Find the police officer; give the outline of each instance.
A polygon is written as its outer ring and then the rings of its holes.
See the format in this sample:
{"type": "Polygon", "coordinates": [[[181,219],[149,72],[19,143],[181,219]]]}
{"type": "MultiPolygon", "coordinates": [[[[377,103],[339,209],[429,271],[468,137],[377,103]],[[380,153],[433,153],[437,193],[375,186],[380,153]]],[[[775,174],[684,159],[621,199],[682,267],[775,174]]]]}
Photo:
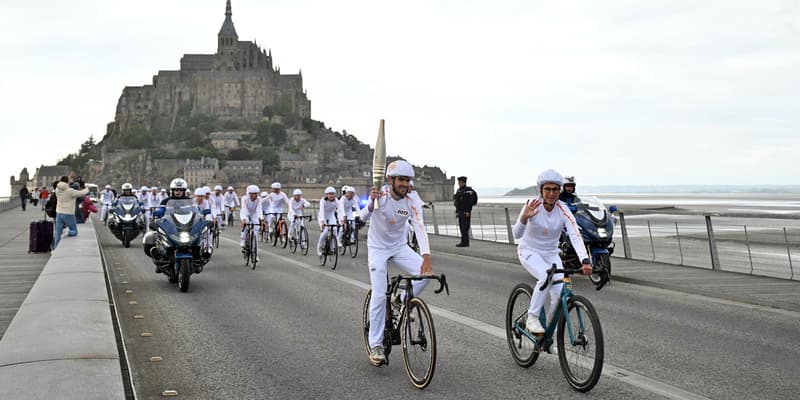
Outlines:
{"type": "Polygon", "coordinates": [[[459,187],[453,197],[457,218],[459,222],[459,227],[461,235],[461,241],[455,246],[460,247],[465,247],[469,246],[469,240],[470,222],[472,207],[477,204],[478,198],[477,194],[471,187],[466,185],[467,177],[463,176],[457,178],[459,187]]]}
{"type": "Polygon", "coordinates": [[[572,176],[568,176],[564,178],[564,183],[562,187],[562,191],[559,196],[559,200],[565,203],[572,209],[574,203],[580,202],[579,197],[575,194],[576,186],[575,178],[572,176]]]}

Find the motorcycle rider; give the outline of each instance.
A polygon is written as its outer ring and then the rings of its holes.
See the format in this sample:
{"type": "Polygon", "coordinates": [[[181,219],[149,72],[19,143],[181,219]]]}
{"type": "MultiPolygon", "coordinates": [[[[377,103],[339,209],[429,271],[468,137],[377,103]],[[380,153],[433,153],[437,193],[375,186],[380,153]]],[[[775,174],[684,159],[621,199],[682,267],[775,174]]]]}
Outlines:
{"type": "MultiPolygon", "coordinates": [[[[246,234],[245,227],[247,223],[255,224],[253,227],[253,234],[257,236],[259,231],[259,227],[263,219],[263,213],[259,196],[259,188],[255,185],[248,185],[246,191],[246,195],[242,197],[241,202],[240,219],[241,237],[240,244],[243,253],[245,250],[245,238],[246,234]]],[[[258,256],[258,240],[255,240],[256,248],[250,250],[255,252],[257,261],[261,260],[258,256]]]]}
{"type": "MultiPolygon", "coordinates": [[[[520,212],[518,219],[513,228],[514,237],[518,240],[518,257],[524,269],[537,279],[539,283],[544,282],[547,277],[547,271],[554,263],[559,269],[563,268],[558,246],[560,234],[565,228],[570,240],[577,253],[582,265],[583,274],[590,275],[592,270],[585,247],[572,213],[567,210],[566,204],[557,199],[563,183],[563,178],[558,172],[549,169],[542,172],[537,179],[539,196],[527,201],[520,212]]],[[[544,330],[539,319],[539,314],[544,305],[547,294],[539,289],[541,284],[536,284],[533,289],[525,328],[534,335],[543,335],[544,330]]],[[[550,299],[550,306],[546,314],[547,318],[552,318],[563,285],[551,285],[549,289],[550,299]]],[[[553,275],[553,281],[563,279],[563,273],[553,275]]]]}
{"type": "Polygon", "coordinates": [[[111,189],[113,188],[109,185],[105,185],[104,190],[100,192],[100,200],[102,204],[101,213],[101,222],[105,222],[108,216],[109,209],[114,201],[114,193],[111,189]]]}
{"type": "MultiPolygon", "coordinates": [[[[320,208],[318,214],[318,219],[322,232],[319,238],[317,249],[317,255],[322,256],[323,245],[329,233],[329,228],[326,224],[336,224],[337,222],[336,213],[340,207],[339,201],[336,197],[336,190],[332,187],[327,187],[325,190],[325,195],[320,201],[320,208]]],[[[331,249],[332,251],[336,251],[338,249],[331,249]]],[[[334,232],[338,236],[338,232],[334,232]]]]}
{"type": "Polygon", "coordinates": [[[575,194],[576,184],[574,176],[568,176],[564,178],[563,189],[559,196],[559,200],[567,204],[568,207],[574,212],[575,210],[573,204],[580,202],[580,198],[575,194]]]}
{"type": "MultiPolygon", "coordinates": [[[[388,260],[392,259],[395,265],[410,274],[421,275],[432,275],[429,241],[423,221],[422,210],[418,208],[416,195],[409,192],[408,183],[414,176],[414,169],[407,161],[399,160],[389,164],[386,169],[386,174],[389,185],[385,185],[381,192],[375,187],[371,188],[370,202],[361,212],[362,219],[372,218],[368,234],[368,263],[372,293],[369,308],[370,327],[369,332],[370,360],[376,367],[385,364],[386,360],[382,344],[385,325],[387,279],[388,260]],[[417,232],[421,255],[416,253],[406,245],[406,226],[409,219],[413,221],[414,227],[417,232]],[[379,209],[374,209],[374,199],[379,199],[379,209]]],[[[429,280],[419,280],[412,283],[413,295],[418,296],[427,285],[429,280]]]]}
{"type": "Polygon", "coordinates": [[[223,226],[225,226],[230,215],[233,209],[240,206],[240,201],[238,195],[234,192],[234,188],[232,186],[228,186],[227,191],[224,195],[225,216],[223,220],[223,226]]]}
{"type": "Polygon", "coordinates": [[[187,198],[188,183],[184,179],[180,178],[175,178],[170,182],[169,191],[170,189],[169,196],[161,201],[160,205],[166,205],[169,200],[178,200],[187,198]]]}
{"type": "MultiPolygon", "coordinates": [[[[121,187],[121,191],[122,193],[115,199],[114,200],[112,204],[112,207],[116,207],[118,202],[121,197],[133,197],[137,199],[137,201],[139,200],[137,196],[134,195],[133,190],[132,184],[125,182],[121,187]]],[[[142,206],[141,202],[139,202],[140,207],[142,206]]]]}

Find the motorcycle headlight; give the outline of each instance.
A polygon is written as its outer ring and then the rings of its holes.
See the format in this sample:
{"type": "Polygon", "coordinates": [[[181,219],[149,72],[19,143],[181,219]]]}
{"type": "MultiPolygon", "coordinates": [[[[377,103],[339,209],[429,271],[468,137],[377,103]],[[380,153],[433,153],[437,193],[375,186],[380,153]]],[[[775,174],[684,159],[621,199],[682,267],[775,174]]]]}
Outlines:
{"type": "Polygon", "coordinates": [[[179,241],[182,243],[187,244],[191,241],[191,237],[189,233],[187,232],[181,232],[179,235],[179,241]]]}
{"type": "Polygon", "coordinates": [[[602,228],[598,228],[598,236],[601,238],[607,238],[608,236],[606,229],[601,227],[602,228]]]}

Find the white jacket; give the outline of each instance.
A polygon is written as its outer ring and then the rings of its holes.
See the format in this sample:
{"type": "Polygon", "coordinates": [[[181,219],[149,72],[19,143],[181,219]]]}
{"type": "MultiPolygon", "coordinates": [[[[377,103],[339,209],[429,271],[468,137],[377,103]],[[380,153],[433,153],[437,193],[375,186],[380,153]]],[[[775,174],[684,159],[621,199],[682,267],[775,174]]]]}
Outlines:
{"type": "Polygon", "coordinates": [[[254,223],[262,218],[263,211],[261,205],[261,199],[257,198],[254,202],[250,200],[249,195],[246,195],[241,198],[241,202],[240,219],[243,221],[248,221],[254,223]]]}
{"type": "Polygon", "coordinates": [[[336,213],[340,207],[340,203],[338,199],[334,199],[333,201],[327,201],[325,196],[320,201],[320,208],[318,214],[318,220],[319,224],[337,224],[336,213]]]}
{"type": "Polygon", "coordinates": [[[289,212],[288,217],[290,221],[293,220],[294,216],[301,216],[304,214],[303,209],[305,207],[309,207],[312,205],[306,200],[301,198],[299,202],[294,200],[294,198],[292,198],[289,203],[289,212]]]}
{"type": "Polygon", "coordinates": [[[418,205],[421,201],[414,191],[397,201],[388,194],[389,186],[383,186],[384,195],[379,200],[379,209],[369,212],[369,206],[362,209],[361,214],[362,220],[371,219],[368,235],[368,248],[393,249],[407,245],[407,236],[406,225],[410,222],[414,227],[421,254],[430,254],[430,249],[428,237],[424,224],[422,210],[418,205]]]}
{"type": "MultiPolygon", "coordinates": [[[[546,211],[544,204],[540,204],[538,213],[533,217],[529,218],[525,225],[520,222],[525,206],[521,209],[518,219],[513,228],[514,237],[519,240],[518,251],[533,251],[544,256],[553,256],[559,253],[558,243],[562,231],[566,228],[570,240],[577,253],[580,261],[588,258],[585,246],[580,235],[573,215],[568,208],[566,204],[561,201],[557,201],[552,211],[546,211]]],[[[532,198],[529,202],[535,201],[532,198]]]]}

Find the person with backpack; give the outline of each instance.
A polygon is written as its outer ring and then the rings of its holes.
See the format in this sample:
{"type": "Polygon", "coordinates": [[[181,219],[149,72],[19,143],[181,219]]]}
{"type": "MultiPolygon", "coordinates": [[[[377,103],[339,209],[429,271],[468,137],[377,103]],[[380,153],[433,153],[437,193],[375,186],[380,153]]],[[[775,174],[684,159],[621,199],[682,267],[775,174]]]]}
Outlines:
{"type": "Polygon", "coordinates": [[[77,199],[87,195],[89,190],[83,181],[78,181],[79,190],[71,188],[68,183],[70,179],[66,176],[62,176],[56,187],[55,196],[57,198],[55,231],[53,249],[57,248],[61,238],[61,234],[64,228],[68,228],[68,236],[77,236],[78,232],[75,216],[75,206],[77,199]]]}
{"type": "Polygon", "coordinates": [[[19,194],[21,201],[21,205],[22,211],[26,211],[26,206],[30,196],[30,193],[26,186],[24,186],[20,189],[19,194]]]}

